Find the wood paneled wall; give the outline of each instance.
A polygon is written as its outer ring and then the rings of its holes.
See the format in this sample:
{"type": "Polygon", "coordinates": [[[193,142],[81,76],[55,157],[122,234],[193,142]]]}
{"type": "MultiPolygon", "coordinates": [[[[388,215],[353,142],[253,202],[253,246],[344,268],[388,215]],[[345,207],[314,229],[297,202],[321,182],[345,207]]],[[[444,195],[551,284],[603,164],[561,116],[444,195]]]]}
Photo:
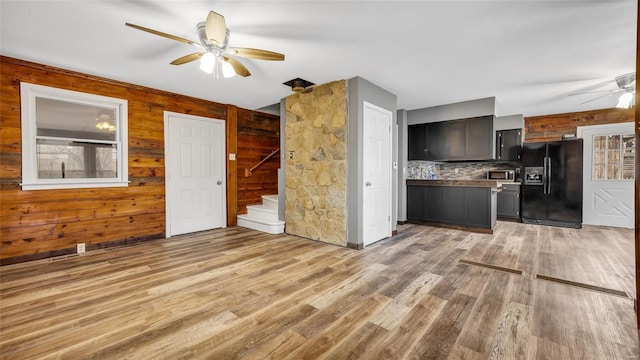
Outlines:
{"type": "Polygon", "coordinates": [[[278,186],[277,171],[280,165],[280,153],[275,155],[252,172],[251,176],[245,177],[245,169],[251,168],[279,147],[280,126],[278,121],[273,120],[274,115],[266,114],[259,114],[239,108],[237,120],[238,156],[237,160],[238,172],[238,192],[239,196],[238,203],[238,214],[246,214],[246,205],[260,203],[262,194],[278,194],[278,186]]]}
{"type": "Polygon", "coordinates": [[[576,130],[578,126],[584,126],[630,122],[634,121],[634,109],[620,109],[615,108],[608,109],[568,113],[530,117],[525,117],[524,121],[525,125],[525,142],[536,142],[560,140],[564,134],[576,134],[576,130]]]}
{"type": "Polygon", "coordinates": [[[248,203],[259,200],[260,195],[277,192],[277,162],[267,164],[250,179],[245,179],[243,166],[278,145],[279,117],[233,106],[166,92],[2,56],[0,63],[0,263],[4,264],[71,253],[75,253],[76,243],[86,243],[88,250],[118,244],[165,237],[164,124],[164,111],[168,111],[227,120],[227,154],[236,152],[236,142],[238,164],[234,161],[227,161],[228,182],[227,199],[228,226],[235,226],[235,214],[248,203]],[[112,97],[128,100],[129,186],[124,188],[106,188],[21,191],[21,143],[20,82],[25,82],[112,97]],[[245,184],[262,181],[252,187],[245,184]]]}

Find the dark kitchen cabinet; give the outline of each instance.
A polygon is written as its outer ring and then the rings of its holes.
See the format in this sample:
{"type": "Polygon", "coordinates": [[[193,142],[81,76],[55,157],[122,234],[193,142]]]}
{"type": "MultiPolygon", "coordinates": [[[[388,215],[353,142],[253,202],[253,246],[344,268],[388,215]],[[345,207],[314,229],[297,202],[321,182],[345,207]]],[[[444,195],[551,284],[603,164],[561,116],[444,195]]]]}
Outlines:
{"type": "Polygon", "coordinates": [[[492,193],[490,188],[465,188],[465,200],[464,209],[466,213],[465,216],[465,225],[470,227],[491,228],[496,215],[495,206],[496,201],[494,197],[492,202],[492,193]]]}
{"type": "Polygon", "coordinates": [[[497,195],[497,218],[516,219],[520,219],[520,184],[515,183],[513,184],[502,184],[502,190],[497,195]]]}
{"type": "Polygon", "coordinates": [[[408,160],[451,161],[486,160],[493,159],[493,115],[473,118],[412,125],[408,125],[408,160]]]}
{"type": "Polygon", "coordinates": [[[465,150],[464,160],[487,160],[493,158],[493,116],[485,116],[482,117],[467,119],[465,129],[466,133],[465,150]]]}
{"type": "Polygon", "coordinates": [[[436,161],[443,161],[447,159],[447,139],[445,138],[446,132],[445,122],[427,123],[427,145],[428,149],[427,156],[427,160],[436,161]]]}
{"type": "Polygon", "coordinates": [[[496,160],[507,161],[521,161],[522,129],[512,129],[510,130],[502,130],[496,131],[496,160]]]}
{"type": "Polygon", "coordinates": [[[425,218],[425,193],[426,187],[411,186],[407,186],[407,198],[412,200],[407,202],[407,218],[409,221],[414,220],[421,220],[425,218]]]}
{"type": "Polygon", "coordinates": [[[495,198],[490,188],[482,187],[440,186],[436,185],[432,186],[407,185],[407,217],[409,221],[446,224],[477,228],[492,229],[495,222],[495,198]]]}
{"type": "Polygon", "coordinates": [[[414,125],[408,125],[408,160],[428,160],[427,153],[427,124],[418,124],[414,125]]]}
{"type": "Polygon", "coordinates": [[[467,144],[467,132],[468,120],[456,120],[447,122],[445,126],[446,132],[446,160],[465,160],[467,144]]]}
{"type": "Polygon", "coordinates": [[[422,187],[425,192],[425,211],[424,216],[421,220],[429,219],[429,221],[440,222],[445,222],[447,218],[444,209],[447,202],[446,195],[444,187],[436,186],[431,186],[427,187],[422,187]]]}

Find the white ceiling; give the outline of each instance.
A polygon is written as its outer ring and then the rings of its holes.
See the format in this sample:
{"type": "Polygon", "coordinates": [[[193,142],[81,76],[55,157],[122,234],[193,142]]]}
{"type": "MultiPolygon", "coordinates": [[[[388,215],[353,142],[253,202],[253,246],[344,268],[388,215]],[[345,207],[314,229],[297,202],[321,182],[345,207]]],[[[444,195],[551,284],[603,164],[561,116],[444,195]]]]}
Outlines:
{"type": "Polygon", "coordinates": [[[615,107],[617,95],[581,104],[602,94],[567,95],[578,92],[616,89],[615,76],[635,71],[635,53],[637,17],[637,0],[605,1],[305,1],[23,1],[0,0],[0,53],[4,55],[251,109],[272,105],[292,92],[281,83],[299,76],[317,84],[360,76],[397,95],[399,109],[413,109],[495,96],[497,100],[497,115],[523,114],[529,116],[615,107]],[[197,41],[196,24],[204,20],[211,9],[224,15],[231,34],[230,46],[260,48],[285,53],[286,61],[280,62],[240,59],[252,73],[252,77],[215,80],[199,70],[197,62],[175,67],[168,62],[198,50],[194,47],[127,27],[123,23],[129,22],[197,41]]]}

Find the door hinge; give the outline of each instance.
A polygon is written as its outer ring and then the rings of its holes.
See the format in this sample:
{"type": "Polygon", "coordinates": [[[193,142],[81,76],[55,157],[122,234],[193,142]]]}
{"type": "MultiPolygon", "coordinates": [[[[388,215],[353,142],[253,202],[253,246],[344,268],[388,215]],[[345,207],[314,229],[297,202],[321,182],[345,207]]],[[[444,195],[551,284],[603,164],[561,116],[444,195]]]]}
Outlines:
{"type": "Polygon", "coordinates": [[[390,221],[390,216],[388,216],[388,221],[390,221]]]}

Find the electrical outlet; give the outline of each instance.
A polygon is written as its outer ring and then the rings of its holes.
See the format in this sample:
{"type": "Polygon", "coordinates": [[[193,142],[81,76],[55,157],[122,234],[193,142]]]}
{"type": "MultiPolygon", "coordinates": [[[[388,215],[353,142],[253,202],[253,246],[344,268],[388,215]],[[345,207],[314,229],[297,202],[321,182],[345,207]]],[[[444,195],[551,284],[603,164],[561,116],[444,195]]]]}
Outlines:
{"type": "Polygon", "coordinates": [[[454,171],[457,175],[459,172],[459,168],[455,168],[455,171],[454,171]]]}
{"type": "Polygon", "coordinates": [[[85,243],[78,243],[77,246],[77,253],[84,253],[85,251],[85,243]]]}

